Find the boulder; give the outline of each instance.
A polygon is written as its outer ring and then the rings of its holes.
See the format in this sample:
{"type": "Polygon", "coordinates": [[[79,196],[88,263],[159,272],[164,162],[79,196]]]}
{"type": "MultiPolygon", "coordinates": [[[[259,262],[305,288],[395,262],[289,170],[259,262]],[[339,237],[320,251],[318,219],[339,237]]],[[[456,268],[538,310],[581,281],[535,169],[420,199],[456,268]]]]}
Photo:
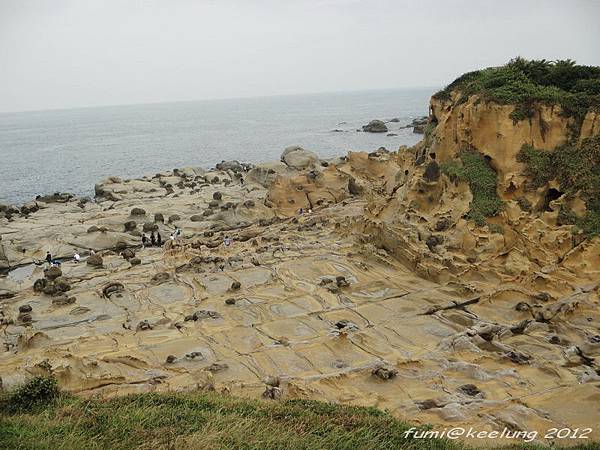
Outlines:
{"type": "Polygon", "coordinates": [[[72,199],[74,195],[70,193],[63,193],[57,192],[50,195],[41,196],[37,196],[35,200],[46,203],[66,203],[72,199]]]}
{"type": "Polygon", "coordinates": [[[20,212],[22,213],[20,214],[30,214],[35,212],[39,210],[39,208],[38,204],[34,201],[32,201],[25,203],[21,208],[20,212]]]}
{"type": "Polygon", "coordinates": [[[129,263],[133,266],[136,265],[140,265],[141,263],[141,259],[136,257],[129,259],[129,263]]]}
{"type": "Polygon", "coordinates": [[[52,266],[45,271],[45,277],[49,280],[54,280],[62,275],[62,272],[59,266],[52,266]]]}
{"type": "Polygon", "coordinates": [[[164,217],[162,213],[155,213],[154,216],[154,222],[157,222],[164,223],[164,217]]]}
{"type": "Polygon", "coordinates": [[[175,214],[174,214],[170,216],[169,215],[168,221],[169,223],[173,223],[182,219],[181,218],[179,215],[175,214]]]}
{"type": "Polygon", "coordinates": [[[222,193],[218,191],[217,191],[213,193],[213,199],[217,201],[220,201],[222,198],[222,193]]]}
{"type": "Polygon", "coordinates": [[[137,223],[134,221],[127,221],[126,223],[125,221],[124,228],[126,232],[129,232],[135,230],[137,226],[137,223]]]}
{"type": "Polygon", "coordinates": [[[43,278],[39,279],[38,279],[35,281],[33,286],[34,292],[42,292],[47,285],[48,281],[47,279],[43,278]]]}
{"type": "Polygon", "coordinates": [[[194,215],[190,217],[190,221],[195,222],[200,222],[204,220],[204,219],[203,215],[194,215]]]}
{"type": "Polygon", "coordinates": [[[157,231],[158,229],[158,225],[155,223],[150,222],[146,222],[143,226],[143,230],[144,232],[148,232],[157,231]]]}
{"type": "Polygon", "coordinates": [[[133,216],[138,216],[145,215],[146,213],[146,211],[144,209],[136,207],[137,208],[133,208],[130,213],[132,217],[133,216]]]}
{"type": "Polygon", "coordinates": [[[135,251],[132,249],[126,249],[121,252],[121,255],[124,259],[129,260],[135,257],[135,251]]]}
{"type": "Polygon", "coordinates": [[[387,133],[388,129],[384,122],[376,119],[371,121],[366,125],[362,126],[363,131],[373,133],[387,133]]]}
{"type": "Polygon", "coordinates": [[[98,268],[101,268],[103,265],[103,258],[98,254],[93,254],[88,257],[86,263],[87,261],[87,265],[98,268]]]}
{"type": "Polygon", "coordinates": [[[27,304],[19,306],[18,311],[19,309],[19,313],[23,314],[24,313],[29,313],[33,310],[32,309],[31,305],[27,304]]]}
{"type": "Polygon", "coordinates": [[[281,156],[281,161],[285,163],[289,167],[293,169],[305,169],[309,167],[315,166],[318,162],[318,157],[315,153],[306,150],[301,147],[297,146],[292,146],[285,149],[281,156]]]}
{"type": "Polygon", "coordinates": [[[216,169],[219,170],[225,171],[230,170],[237,173],[238,172],[243,172],[244,168],[242,164],[235,160],[231,160],[233,161],[223,161],[220,163],[216,164],[216,169]]]}

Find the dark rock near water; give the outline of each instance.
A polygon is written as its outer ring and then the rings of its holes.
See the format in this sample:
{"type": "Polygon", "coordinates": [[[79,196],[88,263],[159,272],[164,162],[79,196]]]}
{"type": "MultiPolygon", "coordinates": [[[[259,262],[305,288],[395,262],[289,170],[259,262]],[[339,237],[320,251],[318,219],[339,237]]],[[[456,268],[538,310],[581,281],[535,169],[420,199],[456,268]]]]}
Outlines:
{"type": "Polygon", "coordinates": [[[375,120],[370,121],[369,124],[365,125],[362,127],[363,131],[373,133],[387,133],[388,129],[384,122],[380,120],[375,119],[375,120]]]}

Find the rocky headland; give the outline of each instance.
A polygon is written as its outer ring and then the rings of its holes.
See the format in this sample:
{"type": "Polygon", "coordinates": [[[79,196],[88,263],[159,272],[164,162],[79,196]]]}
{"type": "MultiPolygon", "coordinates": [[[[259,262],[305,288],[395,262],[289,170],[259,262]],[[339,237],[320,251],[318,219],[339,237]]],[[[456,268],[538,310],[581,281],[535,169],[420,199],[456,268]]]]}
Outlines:
{"type": "MultiPolygon", "coordinates": [[[[423,140],[413,148],[402,147],[395,151],[355,152],[327,161],[300,147],[286,148],[279,162],[251,165],[227,160],[211,170],[183,168],[133,180],[111,177],[95,185],[95,201],[58,193],[16,207],[0,206],[0,268],[10,273],[0,279],[0,378],[6,390],[37,374],[54,374],[64,389],[84,395],[114,396],[133,392],[208,389],[249,397],[307,398],[381,407],[416,424],[466,425],[479,429],[547,430],[552,427],[595,428],[600,417],[600,205],[600,116],[597,89],[600,69],[572,65],[563,70],[576,78],[558,97],[539,96],[539,89],[516,99],[502,97],[496,88],[507,72],[535,81],[534,62],[515,60],[505,66],[467,74],[432,97],[423,140]],[[140,248],[141,234],[159,231],[166,242],[162,247],[140,248]],[[41,263],[47,251],[64,263],[46,271],[41,263]],[[168,239],[176,226],[184,233],[176,241],[168,239]],[[76,252],[83,256],[79,264],[71,259],[76,252]]],[[[548,74],[563,68],[558,63],[545,66],[548,74]]],[[[509,92],[515,78],[508,78],[501,93],[509,92]]],[[[600,439],[600,430],[594,429],[589,438],[600,439]]],[[[371,131],[386,132],[378,122],[371,131]]]]}

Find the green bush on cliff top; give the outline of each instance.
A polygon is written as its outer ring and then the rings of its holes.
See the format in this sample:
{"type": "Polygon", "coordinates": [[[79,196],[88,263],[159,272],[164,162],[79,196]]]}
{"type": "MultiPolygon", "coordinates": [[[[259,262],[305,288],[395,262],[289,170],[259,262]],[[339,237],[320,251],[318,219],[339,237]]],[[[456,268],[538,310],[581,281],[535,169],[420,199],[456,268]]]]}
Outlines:
{"type": "Polygon", "coordinates": [[[551,61],[541,60],[528,60],[518,57],[499,67],[492,67],[464,74],[438,93],[434,94],[434,98],[448,99],[453,91],[461,92],[458,102],[466,101],[469,96],[476,94],[501,104],[513,104],[515,108],[511,116],[515,122],[531,117],[534,111],[533,105],[537,102],[549,105],[560,105],[564,115],[575,119],[575,133],[579,129],[587,111],[592,108],[600,111],[600,67],[576,65],[574,61],[568,60],[551,61]]]}
{"type": "Polygon", "coordinates": [[[452,179],[459,179],[468,182],[473,196],[469,212],[467,218],[473,220],[477,225],[482,226],[486,223],[486,217],[491,217],[496,215],[503,209],[503,203],[497,194],[497,186],[496,173],[484,156],[476,151],[470,150],[464,150],[459,153],[459,160],[453,160],[446,162],[441,165],[441,171],[447,175],[452,179]]]}

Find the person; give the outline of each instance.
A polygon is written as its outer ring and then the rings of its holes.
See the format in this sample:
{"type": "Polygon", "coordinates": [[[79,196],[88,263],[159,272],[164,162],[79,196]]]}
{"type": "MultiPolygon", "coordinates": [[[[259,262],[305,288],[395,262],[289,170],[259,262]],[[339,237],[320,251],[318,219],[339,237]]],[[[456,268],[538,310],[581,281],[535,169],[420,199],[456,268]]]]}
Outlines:
{"type": "Polygon", "coordinates": [[[303,215],[303,208],[300,208],[299,211],[299,215],[303,215]]]}
{"type": "Polygon", "coordinates": [[[142,234],[142,248],[145,248],[146,246],[147,240],[148,240],[146,235],[144,234],[142,234]]]}
{"type": "Polygon", "coordinates": [[[162,246],[162,238],[160,232],[157,232],[157,235],[156,244],[159,248],[160,247],[162,246]]]}
{"type": "Polygon", "coordinates": [[[152,248],[153,247],[156,245],[156,238],[154,232],[154,230],[151,234],[150,239],[152,248]]]}
{"type": "Polygon", "coordinates": [[[224,244],[227,248],[231,243],[231,238],[230,240],[229,236],[225,236],[224,239],[224,244]]]}
{"type": "Polygon", "coordinates": [[[170,240],[173,241],[175,240],[175,237],[174,232],[170,234],[170,240]]]}
{"type": "Polygon", "coordinates": [[[48,264],[51,264],[52,262],[52,257],[50,252],[48,251],[46,255],[46,258],[45,259],[48,264]]]}
{"type": "Polygon", "coordinates": [[[74,261],[77,263],[81,262],[80,261],[80,255],[76,252],[74,255],[74,261]]]}
{"type": "Polygon", "coordinates": [[[177,238],[181,237],[181,235],[182,233],[180,228],[178,226],[175,231],[175,237],[177,238]]]}

